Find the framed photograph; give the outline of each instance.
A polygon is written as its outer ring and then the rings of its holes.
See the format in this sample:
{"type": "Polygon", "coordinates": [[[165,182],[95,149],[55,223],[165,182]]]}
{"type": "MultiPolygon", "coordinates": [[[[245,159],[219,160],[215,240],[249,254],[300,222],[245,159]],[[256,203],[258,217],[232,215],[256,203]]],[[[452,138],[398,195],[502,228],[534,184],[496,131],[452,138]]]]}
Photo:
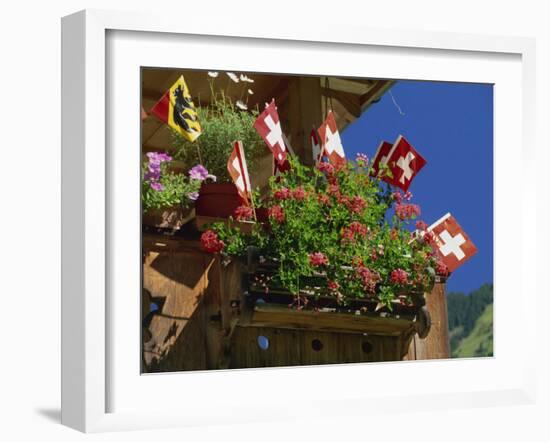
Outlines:
{"type": "Polygon", "coordinates": [[[533,161],[534,41],[519,38],[335,28],[329,35],[312,26],[272,31],[254,25],[240,32],[221,22],[190,24],[183,30],[177,20],[146,15],[87,10],[63,18],[62,297],[62,423],[85,432],[269,420],[325,415],[362,415],[381,410],[431,409],[532,402],[534,395],[533,339],[536,325],[521,306],[534,302],[534,281],[526,276],[526,269],[533,265],[535,241],[528,222],[534,213],[534,178],[526,172],[533,161]],[[510,200],[521,207],[521,219],[509,215],[510,200]]]}

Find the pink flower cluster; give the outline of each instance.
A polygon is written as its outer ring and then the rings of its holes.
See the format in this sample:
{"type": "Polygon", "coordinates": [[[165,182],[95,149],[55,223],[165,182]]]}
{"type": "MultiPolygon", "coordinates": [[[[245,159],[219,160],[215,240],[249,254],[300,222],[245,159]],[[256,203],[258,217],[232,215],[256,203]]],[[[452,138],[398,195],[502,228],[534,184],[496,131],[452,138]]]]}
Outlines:
{"type": "Polygon", "coordinates": [[[347,198],[343,199],[343,203],[347,206],[350,211],[354,213],[360,213],[366,208],[367,204],[367,202],[360,196],[357,195],[350,198],[347,198]]]}
{"type": "Polygon", "coordinates": [[[322,172],[330,175],[334,173],[334,167],[332,164],[324,162],[319,162],[317,165],[317,169],[322,172]]]}
{"type": "Polygon", "coordinates": [[[327,265],[328,263],[328,259],[323,253],[319,252],[314,252],[309,254],[309,261],[311,265],[316,266],[327,265]]]}
{"type": "Polygon", "coordinates": [[[249,206],[242,205],[238,207],[237,207],[234,212],[234,216],[237,221],[245,221],[253,219],[254,215],[254,210],[249,206]]]}
{"type": "Polygon", "coordinates": [[[447,276],[449,272],[447,267],[445,263],[440,259],[439,258],[436,262],[436,269],[435,267],[436,274],[443,276],[447,276]]]}
{"type": "Polygon", "coordinates": [[[285,216],[283,208],[279,205],[275,205],[268,209],[268,216],[273,219],[277,222],[282,224],[285,220],[285,216]]]}
{"type": "Polygon", "coordinates": [[[330,203],[330,201],[329,197],[325,194],[318,194],[317,199],[320,205],[326,205],[330,203]]]}
{"type": "Polygon", "coordinates": [[[225,244],[222,240],[220,240],[215,232],[211,230],[206,230],[201,236],[200,240],[204,250],[210,253],[218,253],[224,250],[225,244]]]}
{"type": "Polygon", "coordinates": [[[305,199],[306,195],[306,193],[304,189],[300,186],[295,189],[292,194],[293,198],[298,201],[302,201],[305,199]]]}
{"type": "Polygon", "coordinates": [[[394,191],[392,194],[392,198],[397,202],[395,203],[400,204],[404,201],[409,201],[411,200],[413,196],[411,192],[409,191],[405,192],[404,194],[399,191],[394,191]]]}
{"type": "Polygon", "coordinates": [[[421,211],[419,206],[415,204],[410,204],[398,203],[395,208],[395,212],[397,217],[402,220],[410,219],[420,215],[421,211]]]}
{"type": "Polygon", "coordinates": [[[355,242],[356,236],[359,236],[363,238],[367,235],[368,231],[368,227],[358,222],[355,221],[350,224],[348,228],[342,229],[342,238],[344,242],[355,242]]]}
{"type": "Polygon", "coordinates": [[[404,270],[399,268],[393,270],[390,275],[390,280],[395,284],[403,285],[408,283],[408,273],[404,270]]]}
{"type": "Polygon", "coordinates": [[[356,270],[357,274],[363,285],[366,291],[370,293],[374,293],[376,289],[376,285],[379,281],[380,277],[378,273],[374,272],[364,265],[361,261],[356,270]]]}
{"type": "Polygon", "coordinates": [[[362,153],[358,153],[356,157],[356,162],[361,166],[367,165],[369,161],[368,156],[362,153]]]}
{"type": "Polygon", "coordinates": [[[331,184],[328,186],[327,193],[333,196],[338,197],[340,196],[340,190],[338,185],[336,184],[331,184]]]}
{"type": "Polygon", "coordinates": [[[423,231],[427,230],[428,226],[424,221],[420,220],[418,220],[415,225],[416,229],[423,231]]]}
{"type": "Polygon", "coordinates": [[[306,197],[306,193],[303,187],[300,186],[292,191],[285,187],[283,187],[275,191],[273,195],[276,200],[282,201],[293,198],[298,201],[303,201],[306,197]]]}
{"type": "Polygon", "coordinates": [[[275,191],[273,195],[275,199],[279,200],[280,201],[285,200],[291,198],[291,192],[288,188],[284,187],[282,187],[282,188],[275,191]]]}

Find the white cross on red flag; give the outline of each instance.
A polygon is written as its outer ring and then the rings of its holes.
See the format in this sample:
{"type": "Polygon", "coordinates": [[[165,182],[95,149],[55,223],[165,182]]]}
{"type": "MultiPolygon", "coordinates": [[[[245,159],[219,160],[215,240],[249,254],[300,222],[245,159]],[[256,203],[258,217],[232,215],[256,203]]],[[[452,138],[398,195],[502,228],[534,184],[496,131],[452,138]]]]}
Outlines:
{"type": "Polygon", "coordinates": [[[382,143],[373,164],[373,169],[378,172],[384,165],[387,165],[392,176],[385,175],[380,178],[392,185],[400,188],[406,193],[413,179],[424,166],[427,162],[401,134],[386,154],[386,151],[389,143],[385,142],[382,143]]]}
{"type": "Polygon", "coordinates": [[[239,194],[246,204],[250,204],[251,200],[251,187],[244,151],[243,145],[241,141],[235,141],[233,150],[231,153],[227,163],[227,169],[237,188],[239,194]]]}
{"type": "Polygon", "coordinates": [[[283,164],[285,162],[287,151],[276,105],[274,98],[265,108],[263,112],[259,115],[254,124],[254,127],[260,135],[274,155],[275,159],[279,164],[283,164]]]}
{"type": "Polygon", "coordinates": [[[331,110],[329,111],[327,117],[321,126],[319,127],[318,132],[320,137],[322,149],[322,156],[327,156],[331,164],[337,167],[342,166],[345,162],[345,155],[341,140],[334,115],[331,110]]]}
{"type": "Polygon", "coordinates": [[[477,253],[477,248],[452,215],[448,213],[428,227],[427,231],[432,233],[433,245],[449,272],[452,272],[477,253]]]}

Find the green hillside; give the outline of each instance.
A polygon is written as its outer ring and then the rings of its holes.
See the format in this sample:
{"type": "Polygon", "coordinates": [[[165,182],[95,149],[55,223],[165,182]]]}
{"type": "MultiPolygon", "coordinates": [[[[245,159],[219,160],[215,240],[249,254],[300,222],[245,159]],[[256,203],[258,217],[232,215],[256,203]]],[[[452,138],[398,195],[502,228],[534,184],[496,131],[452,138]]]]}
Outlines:
{"type": "Polygon", "coordinates": [[[492,284],[484,284],[478,289],[467,295],[463,293],[449,293],[447,296],[451,351],[453,357],[493,356],[493,288],[492,284]]]}
{"type": "Polygon", "coordinates": [[[486,308],[482,315],[477,320],[473,329],[469,335],[461,341],[457,348],[453,352],[452,357],[468,357],[489,356],[493,356],[493,304],[489,304],[486,308]]]}

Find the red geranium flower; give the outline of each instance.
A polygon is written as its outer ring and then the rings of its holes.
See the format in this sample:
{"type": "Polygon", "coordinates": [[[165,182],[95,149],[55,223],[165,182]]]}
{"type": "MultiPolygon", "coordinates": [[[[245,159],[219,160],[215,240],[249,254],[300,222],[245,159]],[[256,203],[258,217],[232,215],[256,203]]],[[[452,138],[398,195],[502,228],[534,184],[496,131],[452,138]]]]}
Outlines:
{"type": "Polygon", "coordinates": [[[318,194],[317,197],[319,203],[323,205],[325,205],[329,204],[330,200],[328,196],[325,194],[318,194]]]}
{"type": "Polygon", "coordinates": [[[334,172],[334,166],[331,165],[333,164],[322,162],[321,162],[317,164],[318,171],[319,170],[328,174],[333,174],[334,172]]]}
{"type": "Polygon", "coordinates": [[[344,202],[348,208],[348,209],[354,213],[358,213],[362,212],[365,208],[367,204],[365,200],[360,196],[356,195],[351,198],[348,199],[344,202]]]}
{"type": "Polygon", "coordinates": [[[436,274],[443,276],[447,276],[449,272],[447,267],[441,259],[438,259],[436,263],[436,269],[435,267],[436,274]]]}
{"type": "Polygon", "coordinates": [[[395,212],[398,218],[402,220],[409,219],[420,215],[420,207],[415,204],[403,204],[401,203],[396,205],[395,212]]]}
{"type": "Polygon", "coordinates": [[[365,266],[361,264],[356,269],[358,277],[361,281],[366,291],[372,293],[376,290],[376,284],[380,279],[379,275],[375,272],[371,271],[370,269],[365,266]]]}
{"type": "Polygon", "coordinates": [[[201,243],[205,251],[212,253],[218,253],[224,250],[225,245],[223,241],[218,239],[217,234],[211,230],[206,230],[201,236],[201,243]]]}
{"type": "Polygon", "coordinates": [[[431,231],[427,231],[423,236],[423,238],[424,242],[430,245],[435,245],[435,234],[431,231]]]}
{"type": "Polygon", "coordinates": [[[254,215],[254,211],[253,211],[252,207],[243,205],[238,207],[237,207],[234,212],[234,218],[239,221],[244,221],[253,219],[254,215]]]}
{"type": "Polygon", "coordinates": [[[355,241],[355,235],[353,231],[349,228],[343,228],[341,233],[342,239],[343,242],[348,243],[354,243],[355,241]]]}
{"type": "Polygon", "coordinates": [[[335,196],[339,196],[340,194],[339,186],[336,184],[330,184],[328,187],[328,193],[335,196]]]}
{"type": "Polygon", "coordinates": [[[329,290],[334,291],[338,290],[339,288],[340,287],[338,281],[328,280],[327,286],[329,290]]]}
{"type": "Polygon", "coordinates": [[[289,189],[285,187],[282,187],[282,188],[274,192],[274,195],[275,199],[280,200],[285,200],[291,197],[291,193],[289,189]]]}
{"type": "Polygon", "coordinates": [[[299,187],[294,190],[292,195],[295,200],[301,201],[305,199],[306,195],[305,190],[304,191],[303,187],[299,187]]]}
{"type": "Polygon", "coordinates": [[[429,227],[428,226],[424,221],[418,220],[416,223],[416,229],[424,231],[425,230],[429,227]]]}
{"type": "Polygon", "coordinates": [[[350,225],[349,229],[354,233],[359,235],[363,237],[365,237],[368,231],[368,227],[360,223],[360,222],[355,221],[350,224],[350,225]]]}
{"type": "Polygon", "coordinates": [[[309,253],[309,261],[311,265],[316,266],[327,265],[328,263],[328,259],[323,253],[319,252],[309,253]]]}
{"type": "Polygon", "coordinates": [[[390,275],[390,278],[393,283],[402,285],[407,283],[408,281],[408,274],[405,270],[401,269],[398,268],[393,270],[390,275]]]}
{"type": "Polygon", "coordinates": [[[285,217],[284,212],[282,207],[278,205],[275,205],[268,209],[268,216],[273,219],[279,223],[283,223],[285,219],[285,217]]]}

